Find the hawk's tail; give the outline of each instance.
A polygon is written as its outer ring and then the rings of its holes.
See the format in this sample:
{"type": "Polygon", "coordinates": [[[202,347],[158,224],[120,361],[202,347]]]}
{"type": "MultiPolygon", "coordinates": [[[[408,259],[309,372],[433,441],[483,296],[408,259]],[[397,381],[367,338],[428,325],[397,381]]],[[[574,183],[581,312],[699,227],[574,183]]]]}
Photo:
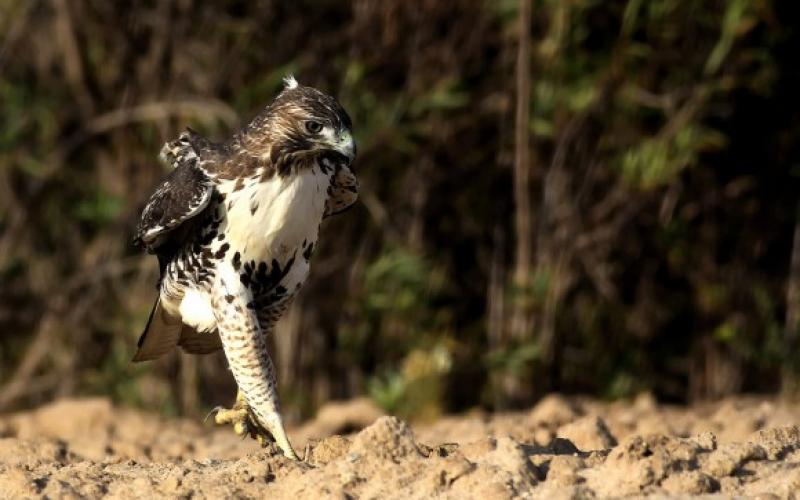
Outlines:
{"type": "Polygon", "coordinates": [[[198,158],[200,151],[210,147],[210,143],[191,128],[187,128],[187,130],[181,133],[177,139],[165,143],[160,152],[159,158],[169,166],[174,168],[181,164],[198,158]]]}
{"type": "Polygon", "coordinates": [[[152,310],[146,326],[138,342],[138,349],[132,361],[137,362],[155,359],[168,352],[176,346],[180,338],[183,325],[181,318],[170,315],[161,305],[159,297],[156,302],[152,310]]]}

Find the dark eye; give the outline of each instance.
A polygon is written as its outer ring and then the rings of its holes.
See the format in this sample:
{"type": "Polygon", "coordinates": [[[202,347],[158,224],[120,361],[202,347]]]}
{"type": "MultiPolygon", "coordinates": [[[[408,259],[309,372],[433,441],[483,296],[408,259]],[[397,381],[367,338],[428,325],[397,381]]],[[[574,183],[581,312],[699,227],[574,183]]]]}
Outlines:
{"type": "Polygon", "coordinates": [[[307,131],[311,133],[315,134],[319,133],[322,129],[323,127],[321,123],[316,121],[311,120],[305,122],[305,126],[307,131]]]}

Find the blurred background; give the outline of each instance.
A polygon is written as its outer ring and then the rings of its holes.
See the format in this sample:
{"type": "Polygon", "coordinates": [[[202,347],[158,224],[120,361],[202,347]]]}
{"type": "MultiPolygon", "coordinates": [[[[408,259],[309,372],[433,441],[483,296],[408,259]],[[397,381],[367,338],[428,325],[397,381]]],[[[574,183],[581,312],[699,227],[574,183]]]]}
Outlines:
{"type": "Polygon", "coordinates": [[[528,406],[547,392],[583,393],[613,400],[649,390],[664,402],[693,402],[743,392],[797,395],[800,361],[797,351],[800,319],[800,127],[800,64],[795,2],[760,0],[503,0],[134,1],[124,5],[104,1],[0,0],[0,412],[73,395],[108,395],[116,402],[175,415],[199,415],[234,398],[235,386],[221,354],[195,357],[175,353],[154,363],[129,363],[155,297],[157,263],[129,243],[142,205],[167,169],[155,159],[162,144],[188,125],[217,140],[225,139],[275,97],[286,74],[338,96],[353,118],[359,151],[360,201],[351,211],[325,221],[309,282],[275,334],[274,349],[286,414],[295,421],[308,417],[325,401],[366,395],[387,411],[422,420],[478,406],[494,410],[528,406]]]}

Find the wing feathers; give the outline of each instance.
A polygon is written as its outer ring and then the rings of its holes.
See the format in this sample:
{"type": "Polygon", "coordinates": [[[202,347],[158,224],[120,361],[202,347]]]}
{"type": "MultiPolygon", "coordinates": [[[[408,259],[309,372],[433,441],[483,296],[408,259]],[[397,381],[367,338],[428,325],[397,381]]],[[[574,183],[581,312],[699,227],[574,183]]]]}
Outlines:
{"type": "Polygon", "coordinates": [[[144,209],[138,226],[135,240],[152,250],[159,246],[158,237],[169,232],[187,220],[196,216],[208,206],[214,190],[211,180],[196,165],[196,158],[193,162],[180,165],[171,172],[151,197],[144,209]]]}
{"type": "Polygon", "coordinates": [[[168,352],[178,343],[183,325],[180,318],[169,315],[162,307],[158,298],[151,312],[147,325],[138,342],[138,349],[132,361],[137,362],[155,359],[168,352]]]}

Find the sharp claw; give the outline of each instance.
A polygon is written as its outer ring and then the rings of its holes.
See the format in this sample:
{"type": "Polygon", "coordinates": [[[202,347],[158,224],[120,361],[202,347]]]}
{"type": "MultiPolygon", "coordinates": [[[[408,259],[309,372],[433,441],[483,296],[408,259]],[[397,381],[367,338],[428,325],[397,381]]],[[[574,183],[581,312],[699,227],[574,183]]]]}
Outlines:
{"type": "Polygon", "coordinates": [[[221,406],[217,406],[213,408],[212,408],[206,416],[203,421],[205,424],[209,418],[213,415],[215,415],[220,411],[225,409],[221,406]]]}

